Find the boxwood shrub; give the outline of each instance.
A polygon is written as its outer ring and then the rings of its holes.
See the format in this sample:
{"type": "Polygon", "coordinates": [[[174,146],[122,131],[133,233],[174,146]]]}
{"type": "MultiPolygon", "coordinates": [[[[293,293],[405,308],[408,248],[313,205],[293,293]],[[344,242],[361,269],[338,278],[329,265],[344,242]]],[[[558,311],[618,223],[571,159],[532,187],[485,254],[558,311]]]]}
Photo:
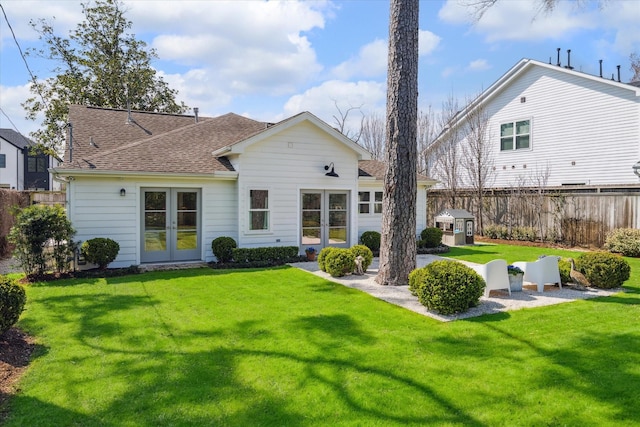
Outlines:
{"type": "Polygon", "coordinates": [[[81,253],[88,262],[98,265],[99,269],[104,270],[109,264],[115,260],[119,252],[120,246],[116,241],[108,238],[97,237],[97,238],[90,239],[82,243],[81,248],[81,253]]]}
{"type": "Polygon", "coordinates": [[[233,259],[233,249],[237,247],[237,243],[233,238],[226,236],[222,236],[213,240],[211,245],[213,254],[220,263],[224,263],[229,262],[233,259]]]}
{"type": "Polygon", "coordinates": [[[419,243],[419,247],[430,248],[436,248],[442,244],[442,240],[443,232],[440,228],[434,227],[429,227],[422,230],[421,235],[421,240],[419,243]]]}
{"type": "Polygon", "coordinates": [[[321,250],[317,257],[318,266],[321,271],[326,272],[326,268],[325,261],[328,254],[338,248],[332,247],[326,247],[322,249],[321,250]]]}
{"type": "Polygon", "coordinates": [[[0,335],[2,335],[14,325],[18,320],[24,308],[26,301],[26,294],[24,288],[18,284],[16,280],[0,275],[0,335]]]}
{"type": "Polygon", "coordinates": [[[470,268],[456,261],[444,260],[442,261],[435,261],[422,268],[423,272],[412,272],[409,278],[411,291],[416,294],[420,302],[429,309],[445,315],[449,315],[464,312],[470,308],[477,305],[486,285],[483,278],[470,268]]]}
{"type": "Polygon", "coordinates": [[[609,251],[614,253],[618,253],[625,256],[634,257],[640,256],[640,229],[628,228],[620,228],[611,231],[607,234],[604,248],[609,251]]]}
{"type": "Polygon", "coordinates": [[[365,272],[371,264],[373,259],[373,254],[371,250],[365,245],[355,245],[349,249],[354,253],[354,262],[358,255],[363,257],[362,267],[364,272],[365,272]]]}
{"type": "Polygon", "coordinates": [[[602,251],[588,252],[584,253],[577,258],[575,262],[577,270],[583,273],[592,286],[607,289],[619,287],[630,277],[630,266],[621,256],[602,251]]]}
{"type": "Polygon", "coordinates": [[[376,231],[366,231],[362,233],[360,238],[360,242],[364,245],[368,247],[372,252],[377,252],[380,248],[381,234],[376,231]]]}
{"type": "Polygon", "coordinates": [[[325,271],[333,277],[340,277],[353,272],[355,265],[355,257],[354,253],[351,249],[341,248],[334,248],[324,256],[324,265],[325,271]]]}
{"type": "Polygon", "coordinates": [[[232,248],[232,258],[235,262],[242,263],[258,263],[260,262],[277,264],[292,261],[296,261],[300,258],[298,256],[299,248],[296,246],[279,246],[275,247],[240,248],[232,248]]]}

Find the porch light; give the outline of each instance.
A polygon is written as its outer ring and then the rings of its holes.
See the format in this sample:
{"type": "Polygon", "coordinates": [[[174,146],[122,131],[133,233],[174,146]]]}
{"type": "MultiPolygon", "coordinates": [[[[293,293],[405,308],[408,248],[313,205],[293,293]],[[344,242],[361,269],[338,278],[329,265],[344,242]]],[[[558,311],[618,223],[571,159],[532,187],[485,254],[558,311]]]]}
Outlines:
{"type": "Polygon", "coordinates": [[[125,188],[121,188],[120,191],[120,196],[124,197],[126,194],[126,190],[125,188]]]}
{"type": "Polygon", "coordinates": [[[331,170],[325,174],[325,176],[338,177],[340,176],[334,171],[334,164],[332,161],[329,165],[325,165],[324,168],[325,170],[329,170],[329,167],[331,170]]]}
{"type": "Polygon", "coordinates": [[[640,177],[640,161],[639,161],[632,166],[633,171],[636,176],[640,177]]]}

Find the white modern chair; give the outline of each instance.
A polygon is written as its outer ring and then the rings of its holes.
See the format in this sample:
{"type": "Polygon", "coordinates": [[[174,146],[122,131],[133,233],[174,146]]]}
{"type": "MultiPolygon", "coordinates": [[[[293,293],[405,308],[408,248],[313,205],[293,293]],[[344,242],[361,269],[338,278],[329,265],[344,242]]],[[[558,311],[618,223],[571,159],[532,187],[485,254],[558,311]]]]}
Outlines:
{"type": "Polygon", "coordinates": [[[502,259],[496,259],[486,264],[470,267],[473,269],[486,281],[486,287],[484,293],[484,297],[489,297],[490,291],[493,290],[506,289],[511,297],[511,291],[507,268],[507,262],[502,259]]]}
{"type": "Polygon", "coordinates": [[[544,284],[558,284],[561,290],[562,286],[558,264],[558,257],[554,256],[546,256],[534,262],[516,262],[512,264],[520,268],[524,271],[523,282],[536,283],[538,292],[544,292],[544,284]]]}

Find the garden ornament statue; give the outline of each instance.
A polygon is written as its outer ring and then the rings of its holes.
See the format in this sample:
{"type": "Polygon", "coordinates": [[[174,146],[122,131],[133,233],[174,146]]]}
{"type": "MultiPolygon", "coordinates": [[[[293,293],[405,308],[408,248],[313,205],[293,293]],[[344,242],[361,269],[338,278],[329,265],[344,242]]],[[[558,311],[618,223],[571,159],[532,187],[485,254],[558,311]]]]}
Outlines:
{"type": "Polygon", "coordinates": [[[364,260],[364,257],[360,255],[358,255],[355,259],[355,267],[356,265],[355,272],[353,272],[357,275],[363,275],[364,273],[363,269],[362,264],[364,260]]]}

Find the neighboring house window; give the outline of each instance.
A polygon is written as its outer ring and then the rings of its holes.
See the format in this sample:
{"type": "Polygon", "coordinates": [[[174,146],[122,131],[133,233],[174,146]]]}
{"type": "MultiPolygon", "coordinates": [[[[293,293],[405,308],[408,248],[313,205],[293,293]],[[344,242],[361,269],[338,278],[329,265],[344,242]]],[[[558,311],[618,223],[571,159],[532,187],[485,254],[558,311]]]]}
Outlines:
{"type": "Polygon", "coordinates": [[[371,197],[371,192],[358,192],[359,202],[359,213],[362,214],[382,214],[382,192],[375,191],[377,192],[373,192],[373,200],[371,197]]]}
{"type": "Polygon", "coordinates": [[[253,231],[258,230],[269,230],[269,213],[268,194],[268,190],[250,190],[250,198],[249,221],[249,229],[253,231]]]}
{"type": "Polygon", "coordinates": [[[523,121],[518,121],[501,124],[500,131],[500,147],[501,151],[506,151],[524,149],[528,149],[530,146],[530,120],[521,120],[523,121]]]}
{"type": "Polygon", "coordinates": [[[370,192],[360,192],[358,193],[359,201],[359,213],[362,214],[369,214],[370,212],[370,192]]]}
{"type": "Polygon", "coordinates": [[[0,154],[0,168],[6,168],[6,155],[4,154],[0,154]]]}
{"type": "Polygon", "coordinates": [[[377,214],[381,214],[382,212],[382,204],[383,192],[379,191],[381,192],[375,192],[374,201],[374,213],[377,214]]]}
{"type": "Polygon", "coordinates": [[[27,172],[32,173],[47,172],[46,158],[41,156],[37,157],[28,156],[27,161],[27,172]]]}

